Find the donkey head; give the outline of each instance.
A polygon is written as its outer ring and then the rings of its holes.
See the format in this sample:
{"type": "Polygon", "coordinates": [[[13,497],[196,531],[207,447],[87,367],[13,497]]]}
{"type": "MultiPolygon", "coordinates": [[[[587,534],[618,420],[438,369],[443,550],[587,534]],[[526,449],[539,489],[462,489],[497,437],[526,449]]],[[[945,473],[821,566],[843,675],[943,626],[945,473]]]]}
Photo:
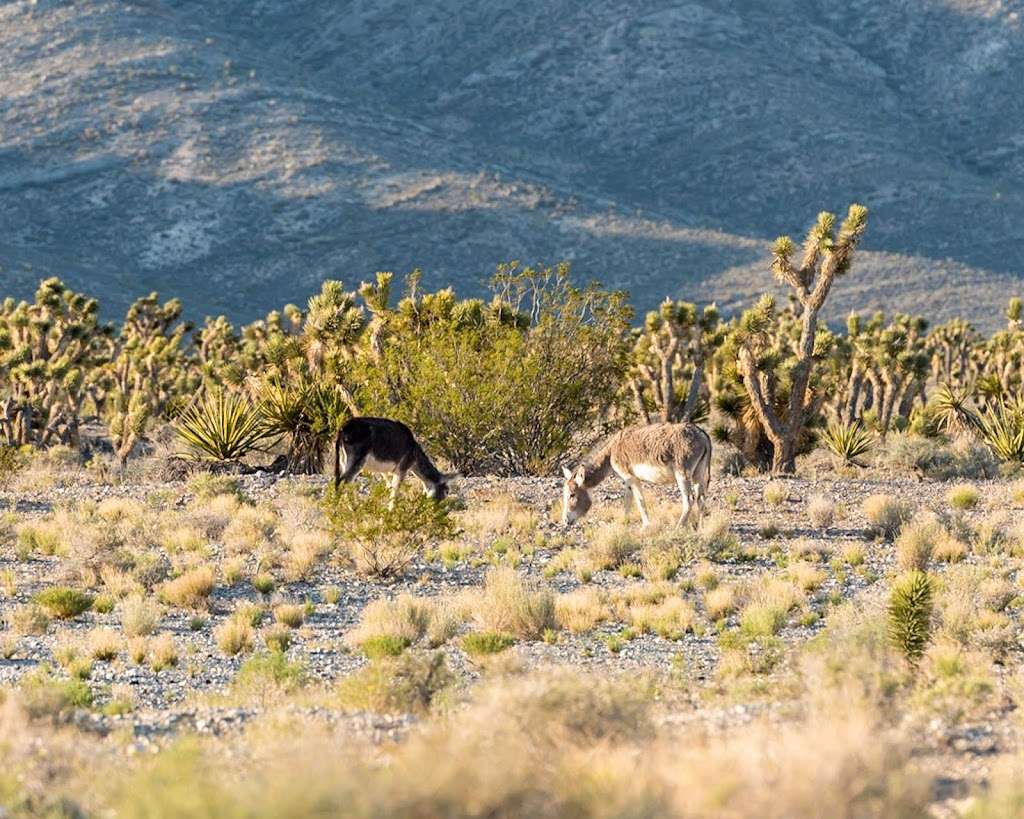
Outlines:
{"type": "Polygon", "coordinates": [[[425,484],[425,490],[428,496],[435,501],[443,501],[448,495],[450,482],[462,477],[461,473],[457,472],[441,473],[437,481],[430,484],[425,484]]]}
{"type": "Polygon", "coordinates": [[[563,466],[563,474],[565,479],[562,495],[562,521],[563,525],[569,525],[581,518],[588,512],[592,504],[591,497],[585,485],[585,473],[584,468],[581,464],[575,471],[563,466]]]}

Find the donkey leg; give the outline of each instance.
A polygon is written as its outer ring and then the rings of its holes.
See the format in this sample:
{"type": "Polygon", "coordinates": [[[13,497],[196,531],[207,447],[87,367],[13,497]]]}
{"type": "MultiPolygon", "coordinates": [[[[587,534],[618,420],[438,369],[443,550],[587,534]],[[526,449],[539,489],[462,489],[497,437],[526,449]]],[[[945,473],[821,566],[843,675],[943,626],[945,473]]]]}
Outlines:
{"type": "Polygon", "coordinates": [[[637,482],[632,480],[627,483],[631,490],[634,500],[642,521],[642,526],[645,528],[649,526],[650,522],[646,508],[642,492],[637,482]]]}
{"type": "Polygon", "coordinates": [[[675,477],[680,492],[682,509],[679,521],[680,526],[686,525],[689,521],[692,509],[691,502],[693,492],[693,488],[689,479],[684,472],[676,472],[675,477]]]}
{"type": "Polygon", "coordinates": [[[392,475],[390,483],[390,494],[389,509],[394,509],[400,487],[401,484],[404,478],[404,471],[396,470],[392,475]]]}
{"type": "Polygon", "coordinates": [[[347,483],[353,480],[362,468],[369,454],[369,445],[361,447],[344,447],[345,455],[345,468],[338,481],[347,483]]]}

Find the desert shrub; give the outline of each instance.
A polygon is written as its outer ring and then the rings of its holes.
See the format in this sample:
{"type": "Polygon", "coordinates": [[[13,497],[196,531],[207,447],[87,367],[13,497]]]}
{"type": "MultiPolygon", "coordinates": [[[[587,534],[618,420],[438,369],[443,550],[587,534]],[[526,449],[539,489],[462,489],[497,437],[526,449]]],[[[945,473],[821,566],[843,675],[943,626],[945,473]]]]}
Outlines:
{"type": "Polygon", "coordinates": [[[596,529],[590,539],[590,544],[587,552],[591,566],[596,570],[609,570],[616,569],[629,560],[641,549],[642,541],[634,527],[623,524],[610,524],[596,529]]]}
{"type": "Polygon", "coordinates": [[[240,605],[230,616],[223,620],[219,626],[214,630],[214,638],[219,648],[226,656],[233,656],[253,650],[254,627],[258,624],[258,620],[251,608],[240,605]]]}
{"type": "Polygon", "coordinates": [[[184,573],[164,584],[160,591],[161,599],[167,604],[183,608],[198,609],[205,606],[209,597],[215,586],[213,569],[208,566],[201,566],[184,573]]]}
{"type": "Polygon", "coordinates": [[[6,619],[9,627],[13,633],[22,636],[40,636],[46,633],[51,621],[50,616],[38,605],[30,603],[15,607],[6,614],[6,619]]]}
{"type": "Polygon", "coordinates": [[[771,506],[781,506],[788,498],[789,494],[787,484],[781,481],[770,481],[763,486],[763,498],[766,503],[771,506]]]}
{"type": "Polygon", "coordinates": [[[987,447],[970,436],[962,435],[950,442],[901,433],[888,436],[877,460],[880,468],[887,470],[895,469],[938,480],[965,479],[975,480],[995,477],[999,471],[999,463],[987,447]]]}
{"type": "Polygon", "coordinates": [[[494,280],[495,299],[489,303],[476,300],[458,301],[450,291],[405,298],[396,310],[383,313],[391,332],[389,341],[364,375],[363,398],[368,410],[381,409],[409,424],[427,443],[427,447],[464,472],[506,474],[549,473],[569,450],[583,442],[577,440],[578,430],[594,429],[599,413],[615,401],[625,371],[628,342],[626,333],[630,312],[622,294],[571,287],[567,265],[541,270],[505,265],[494,280]]]}
{"type": "Polygon", "coordinates": [[[953,509],[965,510],[974,508],[979,503],[980,495],[976,487],[969,484],[959,484],[947,490],[946,497],[947,502],[953,509]]]}
{"type": "Polygon", "coordinates": [[[158,603],[140,594],[128,596],[120,605],[120,614],[122,629],[125,635],[129,638],[147,636],[154,631],[161,617],[161,610],[158,603]]]}
{"type": "Polygon", "coordinates": [[[733,586],[721,585],[705,593],[704,602],[706,611],[709,618],[714,621],[720,620],[734,610],[737,604],[737,595],[736,590],[733,586]]]}
{"type": "Polygon", "coordinates": [[[215,390],[210,392],[178,417],[173,426],[179,438],[196,457],[218,461],[238,460],[255,451],[261,450],[275,433],[266,423],[260,411],[243,395],[222,390],[215,390]]]}
{"type": "Polygon", "coordinates": [[[47,667],[42,666],[23,677],[19,686],[20,702],[30,718],[57,720],[66,717],[75,709],[91,707],[93,702],[92,692],[87,683],[79,679],[62,680],[55,678],[47,667]]]}
{"type": "Polygon", "coordinates": [[[549,590],[537,587],[518,575],[515,570],[507,567],[494,567],[487,572],[483,588],[471,603],[474,618],[482,630],[505,633],[527,640],[540,638],[546,630],[557,627],[554,596],[549,590]]]}
{"type": "Polygon", "coordinates": [[[31,554],[54,555],[64,550],[64,543],[59,528],[50,520],[42,521],[27,521],[19,525],[16,530],[17,541],[16,546],[16,551],[20,559],[27,559],[31,554]]]}
{"type": "Polygon", "coordinates": [[[199,472],[188,480],[185,488],[199,500],[208,500],[220,496],[230,496],[240,501],[242,495],[241,486],[237,478],[226,475],[219,475],[209,472],[199,472]]]}
{"type": "Polygon", "coordinates": [[[978,431],[984,443],[997,458],[1004,462],[1018,465],[1024,463],[1024,401],[1019,396],[1012,400],[1007,399],[990,406],[977,416],[978,431]]]}
{"type": "Polygon", "coordinates": [[[232,690],[235,694],[245,697],[251,697],[265,702],[273,696],[290,693],[298,689],[305,683],[306,675],[305,669],[300,663],[289,661],[282,651],[271,650],[265,653],[258,653],[245,660],[240,667],[232,683],[232,690]]]}
{"type": "Polygon", "coordinates": [[[471,657],[480,657],[500,653],[515,644],[515,638],[509,635],[498,632],[488,631],[484,632],[471,632],[463,637],[461,644],[464,651],[471,657]]]}
{"type": "Polygon", "coordinates": [[[452,685],[454,678],[441,652],[426,653],[406,652],[399,657],[378,659],[363,669],[342,679],[337,687],[341,706],[387,713],[408,713],[421,714],[427,712],[440,694],[452,685]]]}
{"type": "Polygon", "coordinates": [[[175,641],[170,633],[163,633],[150,639],[147,648],[149,663],[152,670],[157,672],[178,665],[178,653],[175,641]]]}
{"type": "Polygon", "coordinates": [[[922,656],[930,638],[933,601],[933,583],[928,575],[918,570],[912,570],[900,576],[893,584],[890,594],[888,610],[889,636],[893,643],[909,661],[915,662],[922,656]]]}
{"type": "Polygon", "coordinates": [[[374,576],[387,576],[400,574],[428,543],[451,537],[455,530],[450,500],[437,502],[408,486],[397,496],[393,505],[386,484],[378,481],[371,483],[367,491],[362,493],[354,482],[328,490],[324,500],[324,507],[330,531],[338,542],[347,545],[356,570],[374,576]]]}
{"type": "Polygon", "coordinates": [[[402,644],[403,648],[419,641],[428,631],[434,610],[433,601],[423,598],[418,598],[408,594],[401,594],[393,598],[380,598],[369,603],[362,611],[359,624],[346,635],[346,641],[352,646],[362,648],[369,641],[389,640],[396,644],[402,644]]]}
{"type": "Polygon", "coordinates": [[[34,598],[35,603],[41,607],[50,616],[57,619],[73,619],[86,611],[91,607],[93,600],[92,596],[82,591],[68,587],[52,587],[38,592],[34,598]]]}
{"type": "Polygon", "coordinates": [[[911,517],[913,510],[909,503],[898,500],[892,496],[876,494],[866,498],[863,503],[862,510],[867,521],[871,532],[888,540],[895,538],[901,526],[911,517]]]}
{"type": "Polygon", "coordinates": [[[807,511],[808,519],[815,528],[822,529],[827,529],[831,527],[835,519],[835,504],[831,499],[821,494],[810,496],[807,503],[807,511]]]}
{"type": "Polygon", "coordinates": [[[825,579],[825,573],[816,567],[805,561],[796,561],[789,564],[787,568],[787,573],[791,581],[799,588],[805,591],[810,591],[819,587],[825,579]]]}
{"type": "Polygon", "coordinates": [[[801,602],[801,594],[792,583],[778,577],[766,577],[752,589],[749,601],[740,612],[740,632],[748,638],[769,637],[781,630],[786,623],[790,613],[801,602]]]}
{"type": "Polygon", "coordinates": [[[903,526],[895,542],[897,567],[902,571],[918,570],[925,571],[932,557],[935,546],[943,537],[944,530],[940,523],[929,515],[920,515],[903,526]]]}
{"type": "Polygon", "coordinates": [[[633,605],[628,608],[629,621],[631,626],[641,633],[654,633],[666,639],[675,640],[679,639],[687,632],[693,630],[697,617],[692,604],[678,596],[671,596],[658,603],[633,605]]]}
{"type": "Polygon", "coordinates": [[[596,589],[586,588],[559,595],[555,601],[555,616],[560,626],[574,633],[583,633],[591,630],[607,617],[607,607],[600,593],[596,589]]]}

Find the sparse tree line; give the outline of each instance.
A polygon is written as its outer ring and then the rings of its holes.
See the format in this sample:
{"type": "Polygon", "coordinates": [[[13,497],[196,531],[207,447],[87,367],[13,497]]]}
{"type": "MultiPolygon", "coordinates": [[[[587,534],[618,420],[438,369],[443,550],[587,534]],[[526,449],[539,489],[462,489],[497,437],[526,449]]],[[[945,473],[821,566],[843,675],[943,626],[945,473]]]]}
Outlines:
{"type": "Polygon", "coordinates": [[[626,294],[571,283],[567,264],[545,269],[502,264],[492,280],[490,299],[461,299],[450,289],[423,291],[418,271],[405,278],[401,294],[390,272],[352,290],[328,280],[303,309],[291,304],[241,328],[220,316],[195,327],[182,320],[182,305],[150,294],[132,304],[120,326],[100,321],[98,301],[69,290],[55,277],[42,282],[32,303],[6,299],[0,307],[0,441],[10,447],[78,446],[83,419],[102,420],[122,465],[157,424],[170,421],[193,454],[227,461],[280,442],[291,472],[319,472],[336,431],[352,415],[385,415],[404,421],[452,466],[465,472],[550,473],[565,459],[626,422],[689,419],[709,424],[714,439],[732,444],[748,464],[778,473],[793,472],[796,456],[823,442],[842,460],[855,463],[874,439],[904,428],[923,436],[973,434],[1006,462],[1024,462],[1024,334],[1021,299],[1010,300],[1004,329],[987,338],[960,319],[933,328],[920,316],[851,315],[844,332],[833,332],[818,319],[836,280],[850,271],[867,224],[867,209],[854,205],[840,224],[833,214],[821,213],[800,247],[786,236],[772,244],[772,273],[792,291],[786,306],[767,295],[736,318],[725,320],[714,307],[667,300],[636,328],[626,294]]]}

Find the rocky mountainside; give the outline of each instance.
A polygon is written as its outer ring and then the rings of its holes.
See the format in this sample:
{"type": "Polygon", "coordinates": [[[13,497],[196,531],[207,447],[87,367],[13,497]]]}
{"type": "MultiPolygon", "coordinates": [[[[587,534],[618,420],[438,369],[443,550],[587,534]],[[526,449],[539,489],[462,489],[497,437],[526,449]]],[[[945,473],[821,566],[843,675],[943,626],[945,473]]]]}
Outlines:
{"type": "Polygon", "coordinates": [[[1024,266],[1024,0],[707,0],[703,2],[574,0],[217,0],[146,0],[142,2],[30,0],[0,3],[0,269],[7,292],[28,293],[41,275],[56,274],[102,297],[114,316],[135,296],[153,289],[182,297],[192,316],[219,311],[243,321],[286,301],[301,301],[327,276],[355,284],[379,269],[425,268],[427,285],[454,284],[463,293],[475,292],[500,260],[573,260],[579,275],[629,289],[642,310],[669,295],[739,307],[771,283],[764,260],[768,240],[781,232],[801,233],[817,210],[862,201],[873,210],[861,265],[837,290],[831,315],[873,308],[968,316],[985,329],[995,326],[1024,266]]]}

